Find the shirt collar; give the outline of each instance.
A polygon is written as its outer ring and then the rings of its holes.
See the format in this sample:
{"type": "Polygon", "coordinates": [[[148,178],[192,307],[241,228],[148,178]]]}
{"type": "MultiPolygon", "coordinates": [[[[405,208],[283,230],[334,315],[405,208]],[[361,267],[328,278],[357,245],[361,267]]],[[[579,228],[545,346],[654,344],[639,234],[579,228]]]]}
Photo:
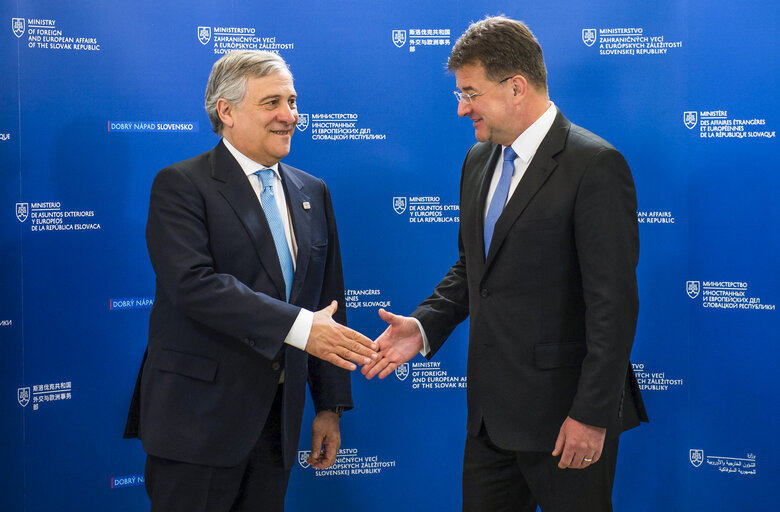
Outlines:
{"type": "Polygon", "coordinates": [[[268,168],[273,170],[277,178],[280,178],[278,168],[279,164],[277,163],[269,167],[254,161],[237,150],[227,139],[223,137],[222,141],[225,146],[237,161],[243,171],[247,176],[251,175],[260,170],[268,168]]]}
{"type": "Polygon", "coordinates": [[[530,163],[538,148],[544,138],[550,129],[555,119],[557,112],[557,107],[551,101],[548,109],[510,145],[517,155],[526,165],[530,163]]]}

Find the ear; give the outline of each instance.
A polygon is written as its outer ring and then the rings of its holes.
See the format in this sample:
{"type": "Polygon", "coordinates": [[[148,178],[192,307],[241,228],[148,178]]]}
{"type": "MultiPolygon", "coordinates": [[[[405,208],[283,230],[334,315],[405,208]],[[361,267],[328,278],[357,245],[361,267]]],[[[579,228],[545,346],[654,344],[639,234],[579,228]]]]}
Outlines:
{"type": "Polygon", "coordinates": [[[528,95],[529,91],[529,84],[527,80],[524,76],[518,74],[512,77],[511,84],[513,90],[513,94],[519,99],[523,99],[528,95]]]}
{"type": "Polygon", "coordinates": [[[217,102],[216,109],[219,116],[224,126],[231,127],[235,124],[232,116],[234,106],[230,104],[227,100],[223,98],[219,98],[217,102]]]}

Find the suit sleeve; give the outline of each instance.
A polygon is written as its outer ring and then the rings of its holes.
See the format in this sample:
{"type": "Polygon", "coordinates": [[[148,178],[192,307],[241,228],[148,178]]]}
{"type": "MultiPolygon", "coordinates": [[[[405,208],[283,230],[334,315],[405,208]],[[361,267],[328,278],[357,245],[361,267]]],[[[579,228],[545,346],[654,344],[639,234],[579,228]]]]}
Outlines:
{"type": "MultiPolygon", "coordinates": [[[[432,294],[415,309],[411,316],[419,320],[423,327],[431,349],[426,358],[431,359],[444,343],[455,328],[469,316],[469,295],[467,269],[461,224],[458,236],[458,242],[459,258],[435,288],[432,294]]],[[[468,168],[475,166],[470,160],[475,144],[464,159],[461,175],[460,192],[460,204],[463,205],[465,174],[468,168]]],[[[466,194],[474,191],[465,191],[466,194]]]]}
{"type": "MultiPolygon", "coordinates": [[[[328,362],[315,357],[308,357],[309,384],[316,412],[338,406],[350,409],[354,406],[351,395],[351,377],[349,371],[339,368],[328,362]]],[[[343,325],[347,325],[345,297],[341,256],[335,217],[330,194],[326,185],[322,182],[324,207],[327,218],[328,240],[328,246],[326,268],[318,309],[322,309],[330,304],[332,300],[337,300],[338,304],[337,312],[333,316],[334,320],[343,325]]]]}
{"type": "Polygon", "coordinates": [[[585,305],[586,356],[583,362],[576,395],[569,414],[575,420],[591,425],[604,427],[617,414],[629,364],[629,357],[634,338],[639,305],[635,270],[638,260],[639,243],[636,213],[637,206],[635,188],[629,167],[622,155],[613,149],[604,149],[594,156],[583,175],[577,192],[574,214],[576,248],[580,267],[585,305]]]}
{"type": "Polygon", "coordinates": [[[441,347],[452,332],[469,314],[468,287],[465,264],[463,258],[462,244],[459,237],[460,253],[461,257],[450,269],[434,290],[432,294],[415,309],[411,316],[419,320],[425,330],[431,349],[430,353],[426,356],[430,360],[441,347]]]}
{"type": "Polygon", "coordinates": [[[177,309],[192,319],[217,331],[241,340],[251,340],[253,348],[266,358],[273,359],[278,352],[300,309],[285,302],[255,291],[232,275],[217,272],[210,247],[209,226],[206,219],[205,203],[200,191],[181,169],[170,167],[158,173],[152,186],[146,234],[146,238],[151,262],[157,277],[158,286],[177,309]]]}

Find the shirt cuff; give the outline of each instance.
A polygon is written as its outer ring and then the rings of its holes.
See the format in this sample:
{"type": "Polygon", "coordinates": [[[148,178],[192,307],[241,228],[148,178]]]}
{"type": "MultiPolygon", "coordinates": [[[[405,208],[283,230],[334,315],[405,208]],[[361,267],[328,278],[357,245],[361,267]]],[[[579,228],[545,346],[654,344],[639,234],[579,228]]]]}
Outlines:
{"type": "Polygon", "coordinates": [[[284,343],[291,345],[303,351],[305,351],[310,334],[313,322],[313,317],[314,313],[308,310],[301,308],[297,317],[286,337],[284,343]]]}
{"type": "Polygon", "coordinates": [[[426,334],[423,327],[421,323],[417,318],[411,317],[417,324],[421,334],[423,342],[423,349],[419,352],[423,357],[427,357],[431,350],[426,334]]]}

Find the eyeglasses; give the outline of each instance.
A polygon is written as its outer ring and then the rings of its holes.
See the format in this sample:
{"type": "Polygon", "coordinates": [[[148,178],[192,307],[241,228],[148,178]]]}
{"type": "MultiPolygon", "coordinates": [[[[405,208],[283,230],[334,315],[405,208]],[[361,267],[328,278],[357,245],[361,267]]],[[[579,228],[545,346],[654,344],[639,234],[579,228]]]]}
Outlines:
{"type": "MultiPolygon", "coordinates": [[[[471,105],[473,98],[483,95],[487,91],[472,93],[465,93],[457,90],[453,92],[458,102],[463,101],[471,105]]],[[[513,78],[514,75],[503,79],[487,88],[489,89],[496,86],[501,84],[510,79],[513,78]]]]}

